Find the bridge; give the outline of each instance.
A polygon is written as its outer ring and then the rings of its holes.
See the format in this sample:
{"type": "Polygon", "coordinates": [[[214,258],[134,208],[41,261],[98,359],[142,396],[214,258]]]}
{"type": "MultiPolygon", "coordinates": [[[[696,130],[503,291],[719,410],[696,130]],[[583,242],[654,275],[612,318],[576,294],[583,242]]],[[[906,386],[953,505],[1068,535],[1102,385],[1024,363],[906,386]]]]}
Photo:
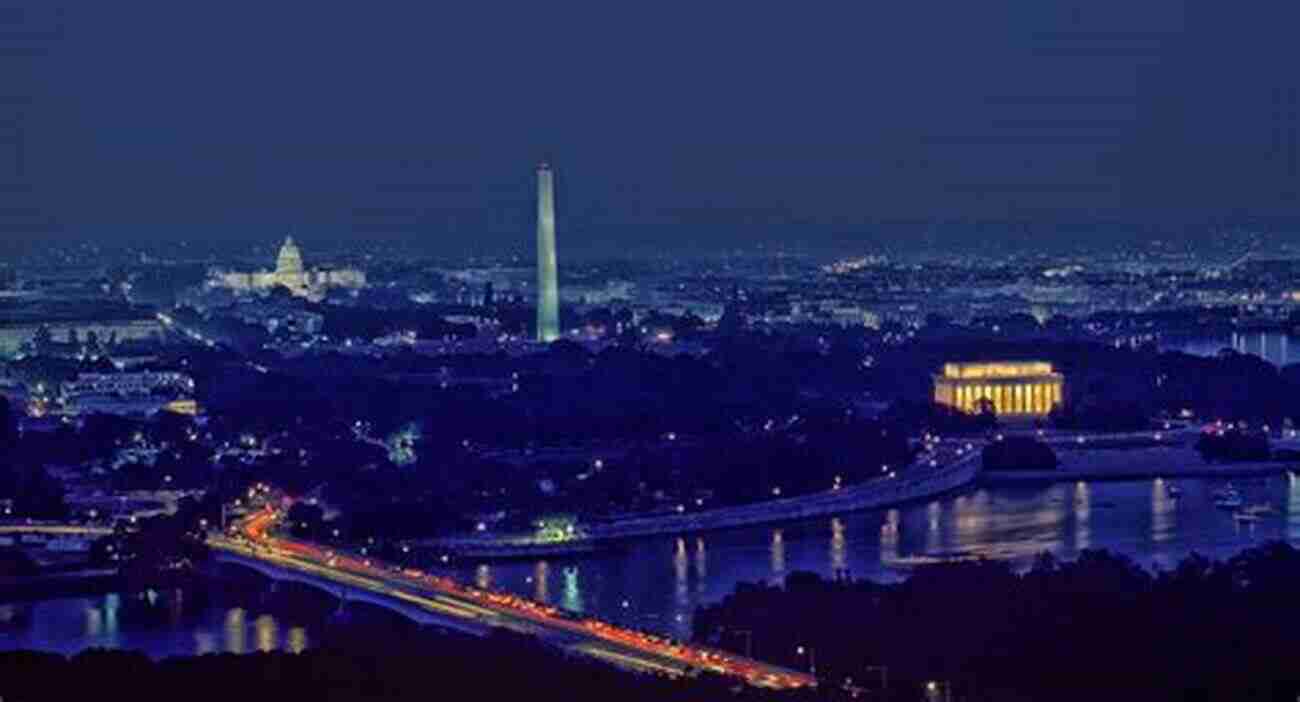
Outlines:
{"type": "Polygon", "coordinates": [[[55,524],[0,524],[0,534],[24,534],[54,536],[66,536],[97,537],[110,535],[114,533],[112,528],[100,526],[55,524]]]}
{"type": "MultiPolygon", "coordinates": [[[[421,625],[482,637],[488,635],[494,627],[511,628],[508,622],[501,621],[488,611],[476,612],[451,604],[420,596],[367,578],[353,577],[344,582],[314,575],[306,563],[279,564],[276,557],[268,554],[260,556],[245,555],[232,548],[224,548],[213,553],[215,561],[239,566],[259,573],[275,583],[292,582],[315,588],[339,599],[341,610],[352,602],[361,602],[393,612],[421,625]]],[[[536,633],[530,630],[519,633],[536,633]]]]}
{"type": "Polygon", "coordinates": [[[443,631],[485,637],[497,629],[533,636],[568,653],[596,658],[626,669],[677,676],[689,674],[692,666],[644,652],[631,651],[561,629],[549,628],[493,610],[430,593],[422,593],[374,578],[331,571],[310,562],[248,547],[234,542],[218,540],[213,560],[253,570],[277,583],[292,582],[308,586],[339,598],[341,611],[354,602],[366,603],[400,615],[418,624],[443,631]]]}
{"type": "Polygon", "coordinates": [[[680,676],[695,670],[707,670],[740,679],[757,686],[773,688],[796,688],[816,685],[814,676],[720,651],[679,643],[664,637],[623,628],[593,619],[579,618],[548,605],[509,594],[463,585],[449,578],[382,563],[344,552],[324,549],[314,544],[270,535],[270,529],[281,516],[268,507],[240,523],[237,536],[210,536],[209,541],[221,560],[250,567],[276,580],[292,580],[325,590],[344,599],[371,603],[423,623],[484,637],[495,628],[531,635],[568,653],[592,657],[629,669],[680,676]]]}

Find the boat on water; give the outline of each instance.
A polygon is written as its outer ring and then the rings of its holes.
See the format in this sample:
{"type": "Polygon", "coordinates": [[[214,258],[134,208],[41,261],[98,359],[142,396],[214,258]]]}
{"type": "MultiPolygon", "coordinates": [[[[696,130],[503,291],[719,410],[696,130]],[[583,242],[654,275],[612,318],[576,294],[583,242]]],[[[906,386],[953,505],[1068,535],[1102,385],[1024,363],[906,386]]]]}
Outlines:
{"type": "Polygon", "coordinates": [[[1259,514],[1243,511],[1238,511],[1233,514],[1234,521],[1248,523],[1252,523],[1260,521],[1262,518],[1259,514]]]}
{"type": "Polygon", "coordinates": [[[1214,492],[1213,495],[1216,498],[1227,498],[1237,496],[1239,495],[1230,481],[1226,486],[1214,492]]]}
{"type": "Polygon", "coordinates": [[[1274,508],[1271,504],[1265,503],[1260,503],[1254,505],[1246,506],[1242,508],[1241,512],[1248,514],[1257,515],[1271,514],[1275,512],[1274,508]]]}
{"type": "Polygon", "coordinates": [[[1214,504],[1217,508],[1226,509],[1238,509],[1244,506],[1244,500],[1237,493],[1232,493],[1221,496],[1215,500],[1214,504]]]}
{"type": "Polygon", "coordinates": [[[1175,485],[1169,485],[1166,490],[1167,494],[1171,497],[1180,497],[1183,493],[1183,489],[1175,485]]]}

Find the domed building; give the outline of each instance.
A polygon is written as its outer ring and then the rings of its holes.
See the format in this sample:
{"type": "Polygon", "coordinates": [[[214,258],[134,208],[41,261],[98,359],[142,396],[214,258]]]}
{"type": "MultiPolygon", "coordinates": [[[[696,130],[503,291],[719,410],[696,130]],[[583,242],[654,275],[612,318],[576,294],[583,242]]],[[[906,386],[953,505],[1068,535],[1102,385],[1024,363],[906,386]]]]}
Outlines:
{"type": "Polygon", "coordinates": [[[278,252],[275,270],[269,271],[263,270],[249,273],[224,271],[213,271],[208,283],[209,287],[220,287],[243,293],[269,290],[278,286],[285,287],[296,296],[320,300],[330,288],[360,289],[366,286],[365,272],[355,269],[309,270],[305,268],[301,251],[292,236],[288,236],[278,252]]]}
{"type": "Polygon", "coordinates": [[[278,254],[276,273],[282,276],[294,276],[303,274],[303,265],[301,253],[292,237],[288,235],[278,254]]]}

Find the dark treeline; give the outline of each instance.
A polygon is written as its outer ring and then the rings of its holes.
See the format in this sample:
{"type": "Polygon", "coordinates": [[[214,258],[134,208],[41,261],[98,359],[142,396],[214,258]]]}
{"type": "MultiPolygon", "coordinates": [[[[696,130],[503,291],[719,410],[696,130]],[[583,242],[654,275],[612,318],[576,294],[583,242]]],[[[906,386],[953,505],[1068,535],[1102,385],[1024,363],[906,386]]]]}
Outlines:
{"type": "Polygon", "coordinates": [[[1213,462],[1258,461],[1267,461],[1273,456],[1267,436],[1258,432],[1249,432],[1234,428],[1224,430],[1204,431],[1198,438],[1195,447],[1205,460],[1213,462]]]}
{"type": "Polygon", "coordinates": [[[456,699],[561,701],[618,699],[627,702],[674,700],[729,701],[818,699],[811,693],[778,693],[751,688],[733,689],[735,682],[709,677],[677,679],[627,673],[602,664],[567,656],[528,639],[502,634],[486,639],[411,635],[406,647],[396,631],[386,637],[342,648],[311,650],[298,654],[276,653],[238,656],[226,654],[152,661],[140,653],[91,650],[70,658],[54,654],[22,652],[0,653],[0,680],[6,699],[34,702],[100,697],[106,689],[142,702],[161,700],[416,700],[444,697],[456,699]]]}
{"type": "Polygon", "coordinates": [[[989,444],[982,450],[982,465],[985,470],[995,471],[1016,470],[1029,470],[1034,471],[1055,470],[1060,462],[1051,447],[1045,443],[1028,437],[1013,436],[989,444]]]}
{"type": "Polygon", "coordinates": [[[868,678],[868,666],[883,666],[900,687],[919,686],[930,680],[950,683],[954,698],[971,700],[1222,699],[1293,699],[1300,690],[1300,676],[1291,660],[1300,640],[1300,612],[1292,602],[1300,581],[1300,552],[1286,544],[1273,543],[1251,549],[1220,563],[1192,555],[1172,570],[1150,573],[1124,557],[1101,551],[1086,551],[1074,562],[1060,562],[1045,554],[1023,575],[998,562],[965,562],[920,568],[902,584],[883,585],[867,581],[826,581],[811,573],[791,573],[784,586],[742,585],[719,604],[699,610],[694,621],[695,637],[740,652],[748,642],[737,631],[750,633],[755,656],[807,668],[796,647],[815,650],[818,674],[832,681],[868,678]]]}
{"type": "MultiPolygon", "coordinates": [[[[18,429],[18,418],[15,410],[4,396],[0,394],[0,500],[11,503],[10,512],[35,518],[58,519],[66,516],[67,510],[64,500],[64,487],[47,472],[43,462],[21,450],[22,445],[18,429]]],[[[0,514],[0,518],[8,515],[0,514]]]]}

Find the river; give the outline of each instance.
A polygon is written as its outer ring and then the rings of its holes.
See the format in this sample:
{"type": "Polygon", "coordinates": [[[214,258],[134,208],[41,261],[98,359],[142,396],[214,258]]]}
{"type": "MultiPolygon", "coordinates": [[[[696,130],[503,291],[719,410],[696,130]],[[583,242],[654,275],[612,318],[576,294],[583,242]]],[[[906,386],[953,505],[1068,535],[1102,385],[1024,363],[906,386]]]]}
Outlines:
{"type": "Polygon", "coordinates": [[[1222,558],[1269,539],[1300,540],[1300,482],[1285,476],[1234,482],[1249,504],[1269,503],[1276,511],[1254,524],[1238,524],[1228,512],[1213,507],[1213,495],[1226,481],[1191,479],[1184,480],[1067,483],[1029,487],[984,488],[897,509],[857,513],[803,522],[676,537],[649,538],[628,544],[621,552],[583,559],[481,564],[461,570],[461,577],[583,612],[678,636],[688,636],[694,608],[718,601],[740,582],[775,581],[798,569],[829,576],[846,569],[851,576],[890,580],[899,578],[928,557],[977,556],[1007,560],[1024,567],[1043,551],[1071,559],[1085,548],[1104,548],[1126,554],[1148,568],[1168,568],[1193,551],[1222,558]],[[1179,498],[1170,497],[1171,484],[1184,490],[1179,498]]]}
{"type": "Polygon", "coordinates": [[[225,596],[202,603],[186,603],[183,593],[147,593],[132,600],[118,593],[0,604],[0,650],[24,649],[73,654],[88,648],[139,650],[157,658],[179,655],[201,655],[209,653],[247,653],[259,651],[302,651],[312,644],[319,617],[260,605],[256,597],[240,598],[225,596]]]}
{"type": "MultiPolygon", "coordinates": [[[[1044,550],[1067,559],[1090,547],[1120,551],[1148,568],[1168,568],[1192,551],[1221,558],[1271,539],[1300,540],[1300,480],[1283,476],[1233,482],[1250,504],[1268,503],[1276,511],[1254,524],[1240,524],[1213,504],[1213,494],[1225,481],[1195,479],[1155,481],[1065,483],[1027,487],[982,488],[897,509],[864,512],[802,522],[675,537],[649,538],[632,542],[619,551],[591,557],[470,565],[456,572],[459,577],[619,622],[682,637],[688,636],[694,608],[720,600],[740,582],[775,581],[798,569],[829,576],[845,569],[854,577],[896,580],[928,557],[983,556],[1026,566],[1044,550]],[[1184,490],[1178,498],[1170,496],[1170,485],[1184,490]]],[[[281,607],[272,606],[264,592],[237,596],[226,594],[194,607],[169,600],[127,603],[119,594],[0,605],[0,649],[28,648],[69,653],[93,646],[139,649],[155,657],[228,651],[297,650],[316,645],[328,621],[319,604],[293,612],[282,605],[307,596],[281,593],[281,607]]]]}

